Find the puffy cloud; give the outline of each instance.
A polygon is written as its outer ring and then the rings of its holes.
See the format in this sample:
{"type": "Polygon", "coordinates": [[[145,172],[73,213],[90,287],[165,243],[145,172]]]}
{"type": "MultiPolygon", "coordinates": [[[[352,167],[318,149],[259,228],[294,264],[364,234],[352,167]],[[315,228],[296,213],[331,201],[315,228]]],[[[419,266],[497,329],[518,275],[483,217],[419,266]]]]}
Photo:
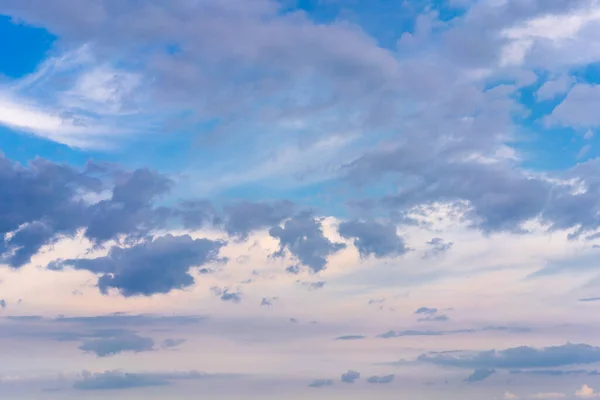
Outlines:
{"type": "Polygon", "coordinates": [[[600,361],[600,348],[582,344],[566,344],[559,346],[554,346],[538,349],[524,346],[497,351],[493,350],[469,353],[437,353],[423,354],[418,357],[419,361],[440,365],[464,368],[489,369],[497,368],[501,369],[522,368],[547,368],[563,366],[595,363],[600,361]]]}
{"type": "Polygon", "coordinates": [[[140,295],[149,296],[187,287],[194,283],[194,279],[189,272],[192,267],[197,267],[212,262],[221,262],[218,253],[224,242],[205,239],[193,239],[188,235],[179,236],[165,235],[127,248],[123,248],[115,246],[111,248],[107,256],[90,259],[79,259],[59,260],[48,265],[50,269],[60,270],[67,266],[71,266],[78,270],[86,270],[98,275],[98,286],[101,292],[106,293],[112,288],[117,289],[122,295],[127,297],[140,295]]]}
{"type": "Polygon", "coordinates": [[[350,370],[346,371],[348,372],[342,374],[340,379],[342,382],[349,383],[353,383],[357,380],[360,379],[360,373],[356,371],[350,370]]]}
{"type": "Polygon", "coordinates": [[[582,387],[575,392],[575,395],[580,398],[595,398],[600,397],[600,393],[597,392],[592,388],[586,384],[585,383],[582,387]]]}
{"type": "Polygon", "coordinates": [[[453,242],[447,242],[441,238],[437,237],[432,239],[426,243],[430,248],[427,252],[425,256],[428,257],[434,257],[442,254],[450,250],[453,246],[453,242]]]}
{"type": "Polygon", "coordinates": [[[343,243],[336,243],[332,242],[324,236],[322,229],[321,222],[313,217],[309,212],[303,212],[284,222],[283,227],[279,226],[274,227],[269,230],[270,236],[279,240],[280,248],[273,256],[283,257],[286,249],[303,264],[308,267],[314,272],[318,272],[326,268],[327,257],[346,247],[343,243]]]}
{"type": "Polygon", "coordinates": [[[338,231],[343,238],[352,239],[355,246],[358,250],[361,257],[366,257],[372,255],[378,258],[401,255],[409,251],[405,244],[404,239],[397,234],[397,227],[393,224],[384,224],[376,222],[347,221],[339,224],[338,231]]]}

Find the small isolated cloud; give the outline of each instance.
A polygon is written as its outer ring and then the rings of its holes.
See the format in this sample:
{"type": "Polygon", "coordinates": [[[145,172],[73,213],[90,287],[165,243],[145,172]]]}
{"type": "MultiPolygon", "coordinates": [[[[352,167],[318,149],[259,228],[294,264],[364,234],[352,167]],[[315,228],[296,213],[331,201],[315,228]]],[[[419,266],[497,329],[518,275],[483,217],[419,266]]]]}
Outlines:
{"type": "Polygon", "coordinates": [[[360,373],[356,371],[350,370],[346,371],[348,372],[342,374],[340,379],[342,382],[349,383],[353,383],[357,380],[360,379],[360,373]]]}
{"type": "Polygon", "coordinates": [[[239,291],[233,291],[229,288],[222,289],[214,286],[211,290],[214,294],[220,298],[220,300],[225,302],[240,303],[242,299],[242,293],[239,291]]]}
{"type": "Polygon", "coordinates": [[[575,392],[575,395],[580,398],[596,398],[600,397],[600,393],[595,391],[595,390],[586,384],[585,383],[582,387],[575,392]]]}
{"type": "Polygon", "coordinates": [[[161,347],[164,349],[168,349],[177,347],[187,341],[184,339],[175,339],[169,338],[164,340],[161,343],[161,347]]]}
{"type": "Polygon", "coordinates": [[[520,368],[547,368],[600,362],[600,348],[584,344],[569,344],[547,347],[540,349],[524,346],[497,351],[493,350],[473,352],[431,353],[418,356],[419,361],[440,365],[464,368],[482,369],[486,368],[490,369],[497,368],[503,369],[520,368]]]}
{"type": "Polygon", "coordinates": [[[504,395],[504,399],[507,400],[514,400],[518,398],[519,397],[515,394],[509,391],[505,391],[504,395]]]}
{"type": "Polygon", "coordinates": [[[393,224],[383,224],[374,222],[348,221],[340,223],[338,230],[340,236],[346,239],[353,239],[353,243],[362,258],[372,255],[377,258],[402,255],[409,251],[402,237],[397,234],[397,227],[393,224]]]}
{"type": "Polygon", "coordinates": [[[591,297],[589,298],[582,298],[577,301],[581,302],[595,302],[600,301],[600,297],[591,297]]]}
{"type": "Polygon", "coordinates": [[[432,257],[436,257],[450,250],[453,246],[453,242],[446,242],[443,238],[436,237],[427,242],[428,248],[424,256],[425,258],[432,257]]]}
{"type": "Polygon", "coordinates": [[[0,308],[2,309],[6,309],[6,307],[7,305],[5,300],[4,299],[0,299],[0,308]]]}
{"type": "Polygon", "coordinates": [[[449,317],[446,315],[440,314],[442,315],[429,315],[425,317],[417,319],[418,322],[445,322],[449,320],[449,317]]]}
{"type": "Polygon", "coordinates": [[[373,384],[387,384],[395,380],[395,375],[393,374],[389,374],[391,375],[379,376],[372,376],[367,379],[367,382],[373,384]]]}
{"type": "Polygon", "coordinates": [[[362,335],[343,335],[345,336],[340,336],[335,339],[336,340],[348,341],[357,340],[361,340],[366,338],[366,336],[362,335]]]}
{"type": "Polygon", "coordinates": [[[475,382],[479,382],[485,380],[496,372],[494,369],[477,369],[470,375],[465,379],[465,382],[471,383],[475,382]]]}
{"type": "Polygon", "coordinates": [[[332,386],[334,382],[333,381],[332,379],[317,379],[310,383],[308,386],[313,388],[317,388],[329,386],[332,386]]]}
{"type": "Polygon", "coordinates": [[[437,308],[421,307],[415,311],[415,314],[419,314],[432,315],[436,313],[437,313],[438,309],[437,308]]]}
{"type": "Polygon", "coordinates": [[[260,304],[261,307],[270,307],[273,305],[274,301],[278,300],[278,297],[263,297],[260,304]]]}
{"type": "Polygon", "coordinates": [[[154,348],[154,341],[150,338],[142,337],[132,333],[122,333],[111,337],[96,338],[83,341],[79,349],[85,352],[90,352],[94,353],[99,357],[106,357],[125,352],[132,352],[136,353],[148,351],[152,351],[154,348]]]}

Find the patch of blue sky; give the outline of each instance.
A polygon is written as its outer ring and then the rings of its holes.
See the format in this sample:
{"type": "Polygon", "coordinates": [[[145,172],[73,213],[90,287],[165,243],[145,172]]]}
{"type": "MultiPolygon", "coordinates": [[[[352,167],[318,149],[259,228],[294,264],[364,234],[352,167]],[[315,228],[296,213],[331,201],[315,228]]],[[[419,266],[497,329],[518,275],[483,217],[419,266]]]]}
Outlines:
{"type": "MultiPolygon", "coordinates": [[[[525,168],[540,171],[561,171],[572,167],[578,163],[598,156],[598,139],[594,137],[586,137],[584,132],[580,132],[568,127],[549,125],[546,118],[551,115],[554,109],[564,101],[567,95],[566,93],[558,93],[554,97],[546,99],[540,99],[536,93],[550,78],[547,73],[538,71],[538,80],[533,84],[519,88],[515,93],[515,98],[524,108],[524,112],[520,112],[514,115],[516,142],[511,144],[525,156],[521,165],[525,168]]],[[[572,75],[577,77],[577,72],[572,75]]],[[[581,70],[588,70],[587,67],[581,70]]]]}
{"type": "Polygon", "coordinates": [[[14,20],[11,17],[0,15],[0,54],[7,55],[0,58],[0,76],[14,79],[22,77],[34,71],[37,67],[48,55],[56,39],[56,37],[45,29],[24,24],[14,20]]]}

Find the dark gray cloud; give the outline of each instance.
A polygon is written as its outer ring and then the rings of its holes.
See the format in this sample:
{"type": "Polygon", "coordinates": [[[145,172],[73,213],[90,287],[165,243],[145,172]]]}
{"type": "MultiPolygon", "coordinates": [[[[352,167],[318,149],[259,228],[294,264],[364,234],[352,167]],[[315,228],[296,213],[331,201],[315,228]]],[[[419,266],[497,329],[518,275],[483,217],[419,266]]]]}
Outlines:
{"type": "Polygon", "coordinates": [[[353,340],[361,340],[366,338],[366,336],[360,335],[343,335],[345,336],[340,336],[335,339],[336,340],[348,341],[353,340]]]}
{"type": "Polygon", "coordinates": [[[584,344],[569,344],[547,347],[539,349],[525,346],[498,351],[494,350],[475,352],[432,353],[428,354],[423,354],[418,357],[419,361],[445,366],[476,369],[508,369],[531,368],[549,368],[573,365],[579,365],[600,362],[600,348],[584,344]]]}
{"type": "Polygon", "coordinates": [[[277,257],[282,257],[286,249],[304,265],[308,267],[314,272],[318,272],[326,268],[327,257],[346,247],[343,243],[333,243],[324,236],[322,229],[321,222],[313,217],[309,212],[303,212],[284,222],[283,227],[277,226],[270,229],[269,232],[272,237],[278,239],[280,244],[280,249],[273,255],[277,257]]]}
{"type": "Polygon", "coordinates": [[[246,201],[238,203],[224,206],[223,209],[225,222],[224,227],[225,231],[230,235],[244,240],[250,232],[261,229],[268,228],[278,225],[286,219],[292,217],[294,210],[294,204],[289,201],[281,201],[270,204],[268,203],[254,203],[246,201]]]}
{"type": "Polygon", "coordinates": [[[186,340],[184,339],[177,339],[167,338],[161,342],[161,348],[166,349],[174,348],[177,347],[186,342],[186,340]]]}
{"type": "Polygon", "coordinates": [[[136,239],[145,235],[151,230],[164,225],[167,218],[171,216],[171,210],[164,208],[154,208],[153,203],[159,196],[167,194],[172,186],[172,181],[167,177],[147,169],[140,169],[132,172],[119,172],[116,176],[111,198],[92,205],[89,210],[90,217],[85,236],[97,243],[102,243],[111,239],[117,239],[121,235],[126,235],[128,239],[136,239]]]}
{"type": "Polygon", "coordinates": [[[405,244],[404,239],[397,234],[397,227],[393,224],[384,224],[376,222],[364,222],[356,221],[346,221],[339,224],[338,231],[341,236],[346,239],[352,239],[355,246],[358,250],[361,257],[365,257],[372,255],[378,258],[393,256],[399,256],[409,251],[405,244]]]}
{"type": "Polygon", "coordinates": [[[465,382],[471,383],[478,382],[482,381],[488,378],[496,372],[494,369],[477,369],[470,375],[466,378],[465,377],[465,382]]]}
{"type": "Polygon", "coordinates": [[[188,235],[179,236],[165,235],[128,248],[112,247],[107,256],[90,259],[81,259],[59,260],[48,265],[50,269],[60,270],[67,266],[71,266],[78,270],[86,270],[99,275],[98,286],[102,293],[107,293],[109,289],[115,288],[125,297],[141,295],[146,296],[162,293],[167,293],[173,290],[186,288],[194,283],[194,278],[189,272],[192,267],[198,267],[207,263],[224,261],[218,255],[220,248],[224,246],[224,242],[205,239],[193,239],[188,235]]]}
{"type": "Polygon", "coordinates": [[[37,253],[43,245],[50,244],[59,236],[72,236],[85,225],[88,218],[88,206],[78,197],[78,193],[97,192],[103,188],[102,181],[94,176],[92,168],[86,168],[80,171],[65,165],[61,165],[37,158],[24,167],[12,162],[0,154],[0,185],[4,188],[0,197],[0,237],[4,240],[0,241],[0,263],[5,263],[16,269],[28,263],[33,255],[37,253]],[[6,238],[8,233],[13,233],[12,237],[6,238]]]}
{"type": "Polygon", "coordinates": [[[79,390],[117,390],[153,386],[161,386],[170,384],[173,381],[182,380],[227,377],[234,377],[234,375],[205,374],[194,371],[186,372],[146,373],[130,373],[119,371],[108,371],[100,373],[92,373],[85,370],[82,375],[82,379],[76,382],[72,387],[79,390]]]}
{"type": "Polygon", "coordinates": [[[314,388],[318,388],[328,386],[332,386],[333,384],[333,380],[329,379],[318,379],[313,381],[307,386],[314,388]]]}
{"type": "Polygon", "coordinates": [[[342,382],[349,383],[353,383],[357,380],[360,379],[360,373],[356,371],[350,370],[346,371],[348,372],[342,374],[340,379],[342,382]]]}
{"type": "Polygon", "coordinates": [[[367,382],[373,384],[387,384],[395,380],[395,375],[393,374],[389,374],[391,375],[379,376],[372,376],[367,379],[367,382]]]}
{"type": "Polygon", "coordinates": [[[84,340],[79,348],[85,352],[90,352],[94,353],[99,357],[105,357],[114,355],[125,352],[131,352],[136,353],[154,350],[154,341],[150,338],[142,337],[132,333],[119,333],[118,335],[84,340]]]}

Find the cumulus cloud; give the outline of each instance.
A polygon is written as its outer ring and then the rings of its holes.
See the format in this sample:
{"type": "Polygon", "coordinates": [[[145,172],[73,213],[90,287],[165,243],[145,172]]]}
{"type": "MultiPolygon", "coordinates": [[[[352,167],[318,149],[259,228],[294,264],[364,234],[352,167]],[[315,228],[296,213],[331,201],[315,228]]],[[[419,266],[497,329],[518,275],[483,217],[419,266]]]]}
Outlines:
{"type": "Polygon", "coordinates": [[[324,236],[322,229],[321,222],[313,217],[309,212],[303,212],[284,222],[283,227],[279,226],[274,227],[269,230],[270,236],[279,240],[280,246],[279,250],[273,254],[277,257],[283,257],[286,249],[304,265],[308,267],[314,272],[319,272],[326,268],[327,257],[346,247],[343,243],[336,243],[332,242],[324,236]]]}
{"type": "Polygon", "coordinates": [[[346,371],[348,372],[342,374],[340,379],[342,382],[349,383],[353,383],[357,380],[360,379],[360,373],[356,371],[350,370],[346,371]]]}
{"type": "Polygon", "coordinates": [[[363,221],[346,221],[339,224],[338,231],[343,238],[352,239],[355,246],[358,250],[361,257],[366,257],[372,255],[378,258],[393,256],[399,256],[409,251],[405,244],[404,239],[397,234],[397,227],[393,224],[383,224],[376,222],[364,222],[363,221]]]}
{"type": "Polygon", "coordinates": [[[274,227],[278,225],[286,219],[293,215],[294,205],[291,201],[281,201],[274,203],[254,203],[245,201],[239,203],[226,205],[224,208],[225,221],[224,228],[227,233],[235,237],[242,239],[247,238],[248,234],[255,230],[274,227]]]}
{"type": "Polygon", "coordinates": [[[72,259],[55,261],[47,267],[54,270],[61,270],[67,266],[71,266],[78,270],[86,270],[98,275],[98,287],[102,293],[107,293],[110,288],[117,289],[124,297],[139,296],[149,296],[161,293],[167,293],[173,290],[186,288],[194,283],[194,279],[190,272],[191,267],[198,267],[211,262],[222,262],[218,255],[220,248],[224,246],[224,242],[205,239],[192,239],[189,235],[175,236],[169,234],[146,241],[128,248],[112,247],[107,256],[90,259],[72,259]]]}
{"type": "Polygon", "coordinates": [[[580,398],[595,398],[600,397],[600,393],[597,392],[592,388],[586,384],[585,383],[582,387],[575,392],[575,395],[580,398]]]}

